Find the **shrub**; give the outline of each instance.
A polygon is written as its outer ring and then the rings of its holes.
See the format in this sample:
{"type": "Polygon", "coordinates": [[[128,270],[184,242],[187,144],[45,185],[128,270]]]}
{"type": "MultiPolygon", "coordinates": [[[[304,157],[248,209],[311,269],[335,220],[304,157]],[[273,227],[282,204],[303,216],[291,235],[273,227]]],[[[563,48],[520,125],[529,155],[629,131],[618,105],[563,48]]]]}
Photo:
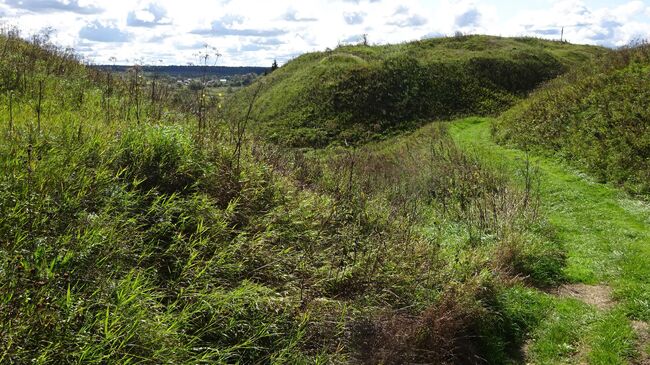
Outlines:
{"type": "Polygon", "coordinates": [[[186,134],[178,127],[152,126],[144,126],[127,130],[121,138],[114,162],[115,169],[122,177],[126,181],[145,190],[156,189],[164,193],[184,192],[191,188],[203,175],[206,165],[200,152],[186,134]]]}

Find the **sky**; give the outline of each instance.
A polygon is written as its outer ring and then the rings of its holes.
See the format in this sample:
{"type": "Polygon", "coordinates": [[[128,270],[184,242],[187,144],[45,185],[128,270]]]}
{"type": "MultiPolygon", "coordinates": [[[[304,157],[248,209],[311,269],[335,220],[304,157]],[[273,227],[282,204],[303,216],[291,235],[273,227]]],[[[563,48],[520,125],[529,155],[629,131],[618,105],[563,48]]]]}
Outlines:
{"type": "Polygon", "coordinates": [[[619,47],[639,39],[650,39],[650,0],[516,0],[221,0],[0,0],[0,26],[17,26],[25,37],[50,27],[52,41],[59,46],[73,48],[88,61],[97,64],[201,64],[201,54],[210,54],[208,63],[229,66],[270,66],[275,58],[281,64],[303,53],[334,48],[339,44],[358,43],[365,33],[370,44],[398,43],[426,38],[452,35],[458,32],[465,34],[489,34],[503,36],[533,36],[558,40],[564,26],[564,38],[573,43],[619,47]]]}

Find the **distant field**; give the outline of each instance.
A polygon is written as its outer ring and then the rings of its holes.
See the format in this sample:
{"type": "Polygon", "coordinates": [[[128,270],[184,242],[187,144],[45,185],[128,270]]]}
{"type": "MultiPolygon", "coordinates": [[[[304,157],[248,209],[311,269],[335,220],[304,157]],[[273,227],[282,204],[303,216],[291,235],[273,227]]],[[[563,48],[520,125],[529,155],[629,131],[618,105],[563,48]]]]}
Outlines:
{"type": "MultiPolygon", "coordinates": [[[[145,73],[192,78],[206,76],[217,76],[222,77],[248,74],[252,73],[260,75],[268,71],[270,67],[248,67],[244,66],[240,67],[216,66],[155,66],[145,65],[140,67],[145,73]]],[[[121,72],[125,72],[133,66],[131,65],[96,65],[91,67],[104,71],[121,72]]]]}

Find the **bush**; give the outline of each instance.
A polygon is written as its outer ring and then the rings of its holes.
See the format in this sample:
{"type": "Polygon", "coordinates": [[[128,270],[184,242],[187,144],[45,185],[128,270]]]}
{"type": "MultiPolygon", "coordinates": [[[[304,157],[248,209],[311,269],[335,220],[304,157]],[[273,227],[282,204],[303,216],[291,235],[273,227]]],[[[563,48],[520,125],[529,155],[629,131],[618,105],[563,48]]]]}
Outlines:
{"type": "Polygon", "coordinates": [[[127,130],[120,140],[114,163],[115,169],[122,177],[126,181],[144,190],[157,189],[161,192],[166,193],[183,192],[191,188],[202,176],[206,167],[200,152],[182,130],[178,127],[150,126],[145,126],[127,130]]]}

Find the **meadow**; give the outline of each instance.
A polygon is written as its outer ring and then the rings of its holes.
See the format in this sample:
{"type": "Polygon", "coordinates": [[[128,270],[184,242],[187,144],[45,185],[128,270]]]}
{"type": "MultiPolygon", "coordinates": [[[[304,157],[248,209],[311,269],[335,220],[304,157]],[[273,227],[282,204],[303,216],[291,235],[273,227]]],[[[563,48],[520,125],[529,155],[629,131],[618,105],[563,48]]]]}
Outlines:
{"type": "Polygon", "coordinates": [[[404,363],[462,364],[547,363],[625,363],[644,359],[643,334],[633,326],[647,321],[647,209],[616,186],[589,181],[539,148],[541,157],[493,144],[490,129],[506,128],[510,113],[526,108],[528,93],[578,64],[613,56],[606,49],[537,40],[471,36],[378,47],[350,46],[303,56],[231,95],[180,89],[143,76],[138,66],[121,75],[84,66],[74,54],[37,37],[24,41],[14,29],[0,35],[0,168],[0,363],[192,364],[339,363],[399,364],[404,363]],[[555,289],[574,283],[611,285],[616,304],[604,311],[588,303],[556,294],[555,289]],[[619,215],[608,231],[597,231],[599,215],[619,215]],[[502,119],[451,119],[467,115],[495,116],[515,105],[502,119]],[[620,251],[605,239],[613,234],[623,236],[620,251]],[[594,207],[574,222],[582,200],[594,207]],[[512,69],[512,78],[486,79],[512,69]],[[602,272],[614,262],[622,269],[602,272]],[[451,100],[459,89],[464,101],[451,100]],[[321,95],[315,84],[325,80],[321,95]],[[594,233],[583,241],[584,230],[594,233]]]}

